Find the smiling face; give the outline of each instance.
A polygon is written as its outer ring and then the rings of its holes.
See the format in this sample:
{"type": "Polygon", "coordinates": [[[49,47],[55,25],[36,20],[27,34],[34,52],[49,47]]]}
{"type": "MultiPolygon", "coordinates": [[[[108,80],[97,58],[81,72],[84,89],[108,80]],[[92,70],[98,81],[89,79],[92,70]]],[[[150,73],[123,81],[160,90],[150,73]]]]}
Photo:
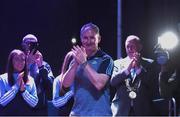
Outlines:
{"type": "Polygon", "coordinates": [[[140,52],[142,48],[142,46],[138,37],[134,36],[128,36],[126,41],[125,44],[126,52],[128,57],[129,56],[131,59],[133,57],[135,53],[140,53],[140,52]]]}
{"type": "Polygon", "coordinates": [[[89,23],[87,24],[85,24],[81,29],[80,35],[81,39],[82,46],[84,47],[88,56],[91,56],[96,53],[98,49],[98,45],[100,42],[101,38],[99,33],[99,29],[95,24],[89,23]]]}
{"type": "Polygon", "coordinates": [[[18,51],[12,59],[12,62],[14,69],[15,72],[20,72],[24,69],[25,65],[25,54],[23,52],[19,51],[18,51]]]}
{"type": "Polygon", "coordinates": [[[99,34],[98,34],[94,31],[92,29],[88,29],[82,33],[81,37],[81,41],[82,45],[85,49],[87,54],[91,55],[91,54],[96,52],[98,49],[98,45],[100,41],[100,37],[99,34]]]}

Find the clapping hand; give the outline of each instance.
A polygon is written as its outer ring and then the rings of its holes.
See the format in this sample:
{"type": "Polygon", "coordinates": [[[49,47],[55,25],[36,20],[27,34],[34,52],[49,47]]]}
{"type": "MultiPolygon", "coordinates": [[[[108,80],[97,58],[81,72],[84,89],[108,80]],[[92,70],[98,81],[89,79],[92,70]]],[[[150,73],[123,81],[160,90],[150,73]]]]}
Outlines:
{"type": "Polygon", "coordinates": [[[43,63],[43,56],[42,55],[38,50],[34,56],[35,57],[34,60],[35,58],[35,62],[39,68],[40,67],[41,67],[43,63]]]}
{"type": "Polygon", "coordinates": [[[140,60],[140,53],[136,52],[133,54],[133,56],[130,60],[127,65],[127,68],[125,68],[129,71],[133,68],[138,67],[139,67],[140,62],[139,64],[140,60]]]}
{"type": "Polygon", "coordinates": [[[20,87],[20,91],[24,91],[25,89],[25,85],[23,80],[24,74],[24,72],[21,72],[18,76],[17,82],[19,87],[20,87]]]}
{"type": "Polygon", "coordinates": [[[27,65],[35,63],[35,61],[34,50],[31,51],[31,52],[27,54],[27,65]]]}
{"type": "Polygon", "coordinates": [[[87,55],[84,47],[80,47],[77,45],[78,46],[73,46],[72,53],[73,51],[73,56],[74,58],[78,64],[82,64],[86,62],[87,60],[87,55]]]}
{"type": "Polygon", "coordinates": [[[133,58],[132,63],[132,67],[139,67],[140,57],[140,53],[136,52],[133,54],[133,56],[132,60],[133,58]]]}

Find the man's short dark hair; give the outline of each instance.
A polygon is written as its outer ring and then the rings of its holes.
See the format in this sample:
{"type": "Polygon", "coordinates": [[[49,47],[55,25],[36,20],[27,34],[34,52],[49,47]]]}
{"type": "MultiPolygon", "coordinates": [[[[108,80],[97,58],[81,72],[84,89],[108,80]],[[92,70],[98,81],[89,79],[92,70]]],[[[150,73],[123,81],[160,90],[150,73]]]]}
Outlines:
{"type": "Polygon", "coordinates": [[[100,31],[98,26],[90,22],[91,23],[88,23],[82,26],[81,30],[80,31],[80,36],[82,36],[82,33],[89,29],[92,29],[95,33],[100,34],[100,31]]]}

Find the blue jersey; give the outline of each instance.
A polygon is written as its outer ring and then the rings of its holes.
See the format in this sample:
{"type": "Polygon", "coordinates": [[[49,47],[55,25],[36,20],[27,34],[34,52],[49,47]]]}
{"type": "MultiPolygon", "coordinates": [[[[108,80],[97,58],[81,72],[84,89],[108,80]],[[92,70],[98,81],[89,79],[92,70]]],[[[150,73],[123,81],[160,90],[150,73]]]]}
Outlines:
{"type": "Polygon", "coordinates": [[[64,94],[64,96],[60,96],[60,91],[62,90],[61,87],[60,78],[63,76],[60,75],[56,77],[53,83],[53,98],[52,102],[55,107],[58,108],[63,106],[72,98],[74,94],[72,90],[69,91],[64,94]]]}
{"type": "Polygon", "coordinates": [[[7,73],[6,73],[0,76],[0,105],[5,109],[3,109],[4,111],[3,115],[28,115],[33,114],[29,112],[31,112],[31,108],[36,106],[38,102],[38,99],[36,90],[36,86],[32,77],[28,76],[28,81],[25,85],[25,91],[21,93],[20,94],[19,88],[20,88],[17,83],[17,78],[18,74],[13,74],[14,78],[15,82],[16,81],[14,85],[12,87],[8,82],[7,73]]]}
{"type": "MultiPolygon", "coordinates": [[[[103,116],[107,115],[111,115],[110,102],[109,82],[109,80],[103,89],[99,91],[94,86],[90,81],[84,71],[83,66],[84,65],[80,65],[77,70],[76,75],[76,77],[73,85],[74,87],[74,104],[71,112],[70,115],[75,115],[80,116],[78,115],[86,116],[84,115],[91,116],[96,116],[100,115],[103,116]]],[[[109,76],[109,78],[111,77],[113,68],[113,61],[111,57],[102,51],[100,49],[95,55],[89,58],[88,59],[87,61],[90,66],[96,71],[99,73],[105,74],[109,76]]]]}

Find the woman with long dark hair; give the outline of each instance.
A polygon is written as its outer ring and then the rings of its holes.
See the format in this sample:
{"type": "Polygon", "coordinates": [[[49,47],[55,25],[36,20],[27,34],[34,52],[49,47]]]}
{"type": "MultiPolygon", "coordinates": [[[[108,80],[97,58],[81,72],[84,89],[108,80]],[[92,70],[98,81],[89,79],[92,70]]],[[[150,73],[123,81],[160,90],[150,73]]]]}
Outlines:
{"type": "Polygon", "coordinates": [[[55,107],[58,108],[59,112],[58,111],[59,115],[63,115],[65,116],[69,115],[70,110],[72,106],[72,104],[73,98],[72,98],[74,94],[72,90],[73,89],[64,90],[62,86],[63,77],[62,77],[67,70],[71,60],[72,60],[72,53],[71,51],[67,53],[64,59],[60,73],[60,75],[56,77],[53,83],[53,98],[52,102],[55,107]]]}
{"type": "Polygon", "coordinates": [[[7,68],[7,73],[2,74],[0,77],[0,104],[2,107],[2,115],[31,115],[32,113],[31,109],[37,105],[38,101],[37,93],[36,91],[36,87],[33,78],[28,75],[28,73],[26,65],[26,58],[24,53],[20,50],[14,49],[9,55],[8,59],[7,68]]]}

